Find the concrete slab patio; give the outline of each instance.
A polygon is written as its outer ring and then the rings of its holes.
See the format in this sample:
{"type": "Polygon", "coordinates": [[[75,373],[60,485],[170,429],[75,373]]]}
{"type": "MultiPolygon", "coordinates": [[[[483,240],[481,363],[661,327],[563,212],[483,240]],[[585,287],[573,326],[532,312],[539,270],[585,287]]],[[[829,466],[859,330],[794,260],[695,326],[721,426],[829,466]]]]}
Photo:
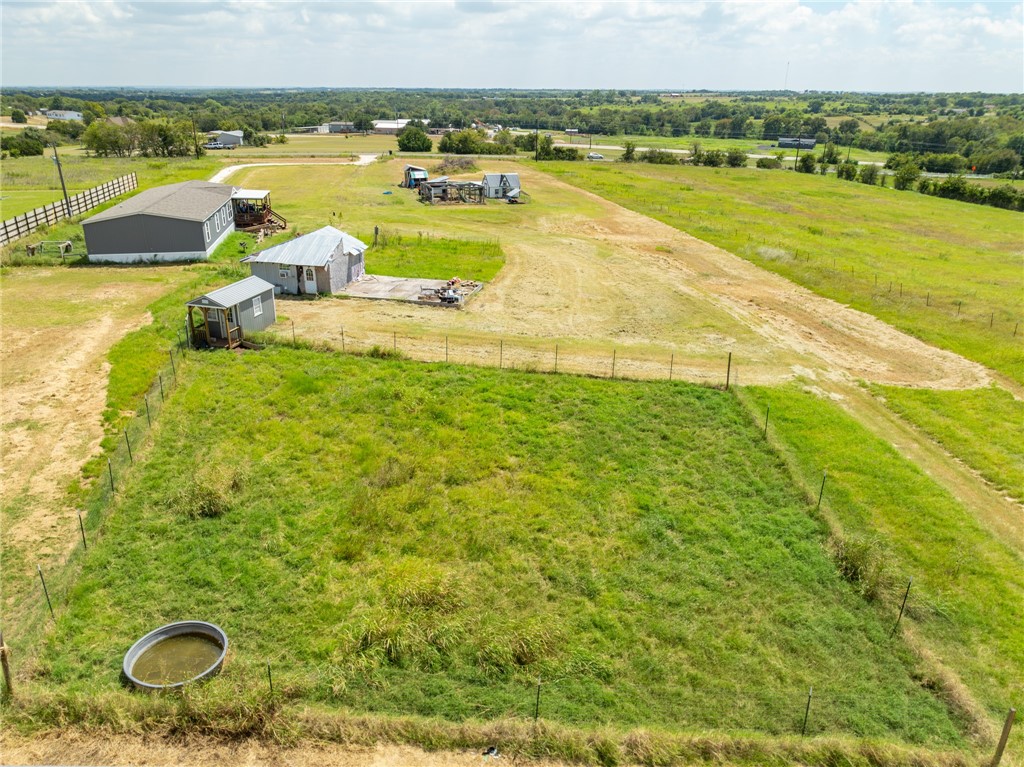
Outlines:
{"type": "MultiPolygon", "coordinates": [[[[397,300],[406,301],[422,304],[439,304],[439,301],[421,298],[426,291],[440,290],[449,287],[447,281],[443,280],[416,278],[405,278],[367,274],[348,284],[342,291],[337,291],[335,295],[344,295],[361,298],[397,300]]],[[[479,283],[463,284],[467,287],[460,289],[466,299],[481,288],[479,283]]]]}

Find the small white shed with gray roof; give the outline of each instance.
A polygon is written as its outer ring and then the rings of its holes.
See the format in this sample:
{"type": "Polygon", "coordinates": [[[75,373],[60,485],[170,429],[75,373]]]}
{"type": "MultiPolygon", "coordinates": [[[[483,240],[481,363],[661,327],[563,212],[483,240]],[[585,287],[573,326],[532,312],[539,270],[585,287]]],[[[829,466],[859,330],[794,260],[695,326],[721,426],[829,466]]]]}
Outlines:
{"type": "Polygon", "coordinates": [[[296,295],[309,294],[330,294],[343,289],[346,285],[362,276],[365,270],[364,254],[367,247],[363,242],[352,236],[331,226],[326,226],[321,229],[259,252],[243,260],[249,264],[253,275],[279,286],[283,293],[296,295]]]}
{"type": "Polygon", "coordinates": [[[521,186],[518,173],[485,173],[482,181],[485,197],[496,199],[508,198],[513,191],[518,192],[521,188],[521,186]]]}
{"type": "Polygon", "coordinates": [[[273,285],[255,276],[251,276],[196,298],[186,304],[188,308],[187,326],[191,342],[194,347],[207,346],[233,348],[242,344],[246,334],[266,329],[276,321],[275,290],[273,285]]]}
{"type": "Polygon", "coordinates": [[[232,202],[233,186],[202,181],[187,181],[146,190],[82,222],[89,262],[103,263],[131,263],[205,260],[235,228],[232,202]]]}

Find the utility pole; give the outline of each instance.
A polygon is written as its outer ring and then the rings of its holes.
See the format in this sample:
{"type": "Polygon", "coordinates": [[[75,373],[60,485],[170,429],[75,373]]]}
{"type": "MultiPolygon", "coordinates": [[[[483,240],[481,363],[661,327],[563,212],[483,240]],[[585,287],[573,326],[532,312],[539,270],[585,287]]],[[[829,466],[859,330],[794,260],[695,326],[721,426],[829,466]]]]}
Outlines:
{"type": "Polygon", "coordinates": [[[194,146],[195,157],[198,161],[200,155],[199,150],[197,134],[195,119],[193,110],[190,114],[193,132],[194,146]]]}
{"type": "Polygon", "coordinates": [[[539,161],[539,114],[535,119],[535,161],[539,161]]]}
{"type": "Polygon", "coordinates": [[[57,146],[55,143],[51,145],[54,153],[53,160],[57,167],[64,198],[66,215],[69,219],[72,216],[71,205],[62,171],[62,166],[57,151],[57,146]]]}
{"type": "Polygon", "coordinates": [[[801,144],[801,136],[799,132],[798,132],[796,140],[797,146],[796,158],[794,164],[794,170],[798,169],[799,160],[801,144]]]}

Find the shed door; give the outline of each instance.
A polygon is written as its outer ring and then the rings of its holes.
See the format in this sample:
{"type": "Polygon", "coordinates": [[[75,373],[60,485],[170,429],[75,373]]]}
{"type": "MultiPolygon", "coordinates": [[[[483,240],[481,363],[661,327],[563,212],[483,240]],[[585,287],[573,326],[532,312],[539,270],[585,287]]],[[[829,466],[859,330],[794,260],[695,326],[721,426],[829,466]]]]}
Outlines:
{"type": "Polygon", "coordinates": [[[315,273],[313,267],[304,267],[304,290],[306,293],[313,294],[317,293],[317,289],[315,273]]]}

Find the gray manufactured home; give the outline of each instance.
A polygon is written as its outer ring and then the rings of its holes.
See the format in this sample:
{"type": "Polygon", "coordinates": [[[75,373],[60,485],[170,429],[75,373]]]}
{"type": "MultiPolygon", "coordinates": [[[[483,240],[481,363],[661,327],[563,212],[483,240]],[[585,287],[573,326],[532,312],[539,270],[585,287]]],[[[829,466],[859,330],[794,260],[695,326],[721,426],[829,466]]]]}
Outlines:
{"type": "Polygon", "coordinates": [[[206,346],[232,348],[239,346],[244,342],[246,334],[266,329],[276,321],[275,290],[273,285],[255,276],[251,276],[233,284],[217,289],[188,302],[187,327],[192,345],[196,347],[206,346]]]}
{"type": "Polygon", "coordinates": [[[233,186],[200,181],[188,181],[147,190],[84,221],[83,226],[89,262],[98,263],[137,263],[205,260],[234,229],[234,217],[231,198],[233,186]]]}
{"type": "Polygon", "coordinates": [[[280,287],[281,292],[294,295],[311,294],[330,294],[343,289],[346,285],[362,276],[365,270],[364,254],[367,246],[356,238],[331,226],[326,226],[321,229],[267,249],[244,259],[250,266],[252,274],[280,287]]]}

